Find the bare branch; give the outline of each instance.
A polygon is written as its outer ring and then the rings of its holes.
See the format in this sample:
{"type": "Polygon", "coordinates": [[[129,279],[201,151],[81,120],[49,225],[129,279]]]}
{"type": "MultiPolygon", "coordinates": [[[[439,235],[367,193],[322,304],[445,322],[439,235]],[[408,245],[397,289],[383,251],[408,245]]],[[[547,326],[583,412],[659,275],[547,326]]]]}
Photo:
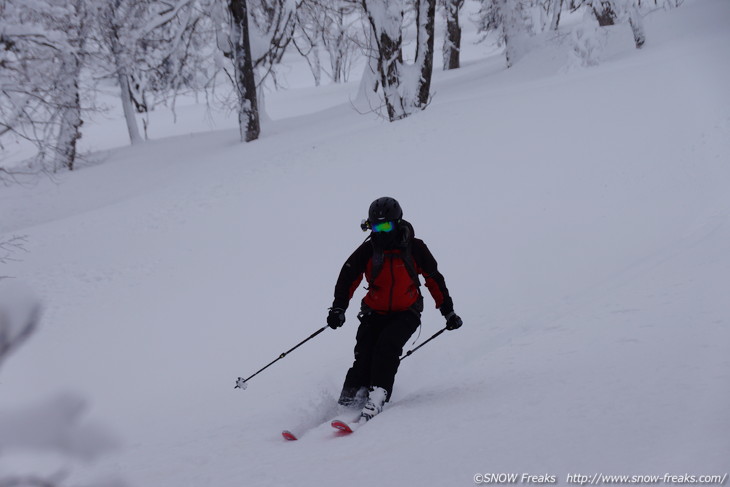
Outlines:
{"type": "MultiPolygon", "coordinates": [[[[22,252],[28,252],[24,245],[28,243],[27,236],[14,236],[5,241],[0,241],[0,263],[4,264],[11,261],[16,261],[10,257],[13,253],[22,252]]],[[[0,168],[0,172],[6,172],[6,170],[0,168]]]]}

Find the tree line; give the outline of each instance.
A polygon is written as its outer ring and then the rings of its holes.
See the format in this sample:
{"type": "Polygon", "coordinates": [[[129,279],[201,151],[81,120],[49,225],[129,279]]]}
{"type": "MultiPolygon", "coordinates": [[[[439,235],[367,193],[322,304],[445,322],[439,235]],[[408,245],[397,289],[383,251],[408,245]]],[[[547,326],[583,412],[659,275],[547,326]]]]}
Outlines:
{"type": "MultiPolygon", "coordinates": [[[[242,142],[256,140],[260,135],[261,85],[267,79],[276,84],[278,68],[287,49],[305,57],[317,86],[327,77],[333,82],[348,81],[353,62],[362,55],[368,59],[361,81],[361,89],[378,94],[380,114],[394,122],[428,107],[431,94],[430,86],[435,57],[436,17],[439,11],[444,19],[442,69],[460,68],[462,0],[0,0],[0,156],[10,136],[34,143],[38,154],[27,165],[46,170],[74,169],[85,113],[101,110],[96,101],[100,88],[113,82],[119,93],[131,145],[143,142],[147,128],[145,115],[159,103],[172,103],[180,93],[197,92],[212,98],[225,91],[236,95],[226,102],[237,110],[242,142]],[[413,28],[416,40],[413,45],[404,44],[404,32],[413,28]],[[230,90],[217,89],[224,82],[230,90]]],[[[563,12],[583,10],[602,26],[625,22],[631,25],[637,49],[647,41],[641,18],[646,9],[677,6],[683,0],[481,0],[477,21],[480,32],[494,34],[504,47],[507,68],[523,56],[531,37],[548,30],[558,30],[563,12]]],[[[13,172],[0,162],[0,178],[13,172]]]]}

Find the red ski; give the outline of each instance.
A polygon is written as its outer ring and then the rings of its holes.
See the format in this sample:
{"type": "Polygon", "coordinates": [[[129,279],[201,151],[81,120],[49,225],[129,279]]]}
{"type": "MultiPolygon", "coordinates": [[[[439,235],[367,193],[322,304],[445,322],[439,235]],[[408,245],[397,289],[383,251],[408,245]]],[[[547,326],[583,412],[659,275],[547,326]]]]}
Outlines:
{"type": "Polygon", "coordinates": [[[283,430],[282,433],[283,438],[290,441],[295,441],[299,439],[293,434],[293,433],[288,430],[283,430]]]}
{"type": "MultiPolygon", "coordinates": [[[[329,423],[342,434],[349,434],[354,432],[359,427],[360,423],[361,415],[360,411],[343,412],[336,418],[329,423]]],[[[321,426],[324,423],[311,423],[309,427],[300,427],[293,430],[282,430],[281,434],[284,439],[288,441],[297,441],[306,433],[321,426]]]]}
{"type": "Polygon", "coordinates": [[[334,420],[331,422],[331,426],[339,431],[344,434],[349,434],[354,432],[358,423],[347,423],[341,420],[334,420]]]}

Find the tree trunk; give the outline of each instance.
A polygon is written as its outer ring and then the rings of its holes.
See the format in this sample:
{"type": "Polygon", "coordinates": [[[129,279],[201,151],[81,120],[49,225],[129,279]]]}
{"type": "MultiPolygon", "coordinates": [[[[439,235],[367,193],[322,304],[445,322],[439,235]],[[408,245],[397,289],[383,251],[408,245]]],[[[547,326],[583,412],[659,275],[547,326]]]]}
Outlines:
{"type": "Polygon", "coordinates": [[[433,67],[436,0],[418,0],[417,4],[418,12],[418,32],[416,62],[420,72],[418,87],[418,97],[415,101],[415,106],[422,109],[426,107],[429,101],[430,89],[433,67]]]}
{"type": "Polygon", "coordinates": [[[598,1],[594,1],[592,7],[595,16],[600,26],[602,27],[615,25],[617,17],[614,6],[610,0],[602,0],[598,1]]]}
{"type": "Polygon", "coordinates": [[[553,0],[552,5],[552,16],[550,26],[550,30],[558,30],[564,0],[553,0]]]}
{"type": "Polygon", "coordinates": [[[400,84],[399,63],[400,51],[402,39],[399,35],[397,38],[392,38],[386,33],[381,33],[379,43],[380,47],[379,70],[381,74],[381,82],[385,98],[386,107],[390,121],[398,120],[407,116],[399,88],[400,84]]]}
{"type": "Polygon", "coordinates": [[[520,31],[521,25],[521,20],[519,17],[519,12],[516,10],[517,6],[512,4],[512,0],[499,0],[496,5],[498,6],[502,26],[505,49],[505,58],[508,69],[513,66],[520,56],[520,51],[519,46],[521,35],[520,31]]]}
{"type": "Polygon", "coordinates": [[[111,38],[111,49],[115,64],[117,79],[121,93],[121,101],[131,145],[141,144],[143,140],[140,134],[136,118],[136,113],[131,96],[128,72],[128,64],[125,60],[124,51],[121,40],[119,38],[119,30],[118,26],[114,26],[111,38]]]}
{"type": "Polygon", "coordinates": [[[129,84],[130,90],[130,97],[137,113],[143,114],[148,112],[148,107],[144,90],[139,77],[132,73],[129,78],[130,78],[129,84]]]}
{"type": "Polygon", "coordinates": [[[333,83],[342,83],[346,75],[345,70],[345,65],[347,53],[345,26],[344,9],[340,8],[333,14],[334,22],[337,28],[337,34],[334,45],[334,58],[331,63],[333,83]]]}
{"type": "Polygon", "coordinates": [[[363,0],[363,5],[367,14],[378,49],[378,71],[380,75],[386,109],[390,122],[407,117],[408,113],[400,91],[400,66],[402,62],[402,55],[401,51],[402,41],[401,28],[404,14],[401,0],[363,0]]]}
{"type": "Polygon", "coordinates": [[[408,116],[416,110],[425,108],[429,101],[430,89],[433,67],[436,0],[417,0],[417,33],[415,62],[410,66],[403,63],[402,44],[403,4],[401,0],[363,0],[363,4],[372,28],[373,37],[377,45],[377,59],[384,99],[388,117],[391,122],[408,116]]]}
{"type": "Polygon", "coordinates": [[[635,43],[636,49],[641,49],[645,43],[646,39],[646,36],[643,23],[643,19],[641,15],[636,6],[631,6],[629,12],[629,23],[631,27],[635,43]]]}
{"type": "Polygon", "coordinates": [[[124,69],[120,68],[117,77],[120,86],[122,106],[130,139],[131,144],[134,145],[141,143],[143,140],[140,134],[136,118],[136,112],[130,95],[130,91],[128,77],[124,69]]]}
{"type": "Polygon", "coordinates": [[[312,59],[310,62],[311,69],[315,82],[315,86],[318,87],[321,85],[322,71],[319,46],[317,39],[312,47],[312,59]]]}
{"type": "Polygon", "coordinates": [[[239,127],[242,141],[248,142],[258,139],[260,132],[260,125],[255,80],[249,36],[247,0],[230,0],[228,5],[232,20],[231,24],[231,38],[235,81],[239,105],[239,127]]]}
{"type": "Polygon", "coordinates": [[[69,25],[69,45],[73,48],[72,52],[63,52],[58,87],[59,97],[60,125],[55,147],[54,170],[63,167],[73,170],[77,152],[77,142],[81,137],[80,127],[82,126],[79,86],[79,79],[83,62],[83,49],[85,41],[86,12],[81,1],[77,1],[73,7],[74,13],[69,25]]]}
{"type": "Polygon", "coordinates": [[[65,167],[73,171],[77,152],[77,142],[81,137],[80,129],[82,125],[78,79],[80,72],[80,61],[77,56],[71,55],[69,60],[64,61],[64,66],[62,70],[63,79],[61,79],[59,84],[62,90],[60,102],[61,102],[60,127],[56,143],[54,169],[65,167]],[[67,62],[69,66],[65,67],[67,62]]]}
{"type": "Polygon", "coordinates": [[[619,12],[621,22],[627,17],[632,31],[636,48],[639,49],[645,44],[646,38],[643,24],[643,20],[636,5],[630,3],[622,5],[618,12],[612,0],[602,0],[598,1],[594,1],[592,8],[595,16],[598,21],[600,26],[614,26],[619,19],[619,12]]]}
{"type": "Polygon", "coordinates": [[[463,4],[463,0],[446,0],[445,10],[446,18],[446,34],[444,39],[443,52],[443,70],[459,69],[460,65],[460,53],[461,31],[459,20],[459,11],[463,4]]]}

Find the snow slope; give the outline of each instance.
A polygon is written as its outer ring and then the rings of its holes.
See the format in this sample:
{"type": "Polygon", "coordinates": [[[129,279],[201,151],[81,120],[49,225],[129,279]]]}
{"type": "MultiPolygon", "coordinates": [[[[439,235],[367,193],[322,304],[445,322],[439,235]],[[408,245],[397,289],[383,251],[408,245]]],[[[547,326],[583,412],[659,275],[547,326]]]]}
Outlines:
{"type": "MultiPolygon", "coordinates": [[[[43,329],[3,367],[0,382],[0,412],[71,390],[83,393],[91,402],[91,416],[115,429],[125,448],[99,464],[70,466],[73,480],[84,482],[95,475],[120,475],[132,485],[189,486],[472,485],[474,474],[491,472],[549,474],[565,485],[569,474],[723,474],[730,470],[730,305],[725,297],[730,284],[730,61],[730,4],[723,0],[688,1],[681,8],[648,16],[646,48],[634,50],[627,26],[610,29],[602,65],[590,69],[566,68],[566,45],[532,54],[507,72],[500,57],[469,61],[460,71],[436,74],[434,103],[424,112],[394,124],[354,111],[339,86],[316,90],[325,110],[301,101],[301,112],[268,123],[260,141],[241,145],[235,127],[160,138],[138,147],[107,150],[84,169],[27,187],[0,188],[0,236],[27,235],[27,253],[2,267],[2,274],[21,278],[45,298],[43,329]],[[296,444],[282,441],[279,430],[325,418],[350,364],[360,290],[354,298],[344,329],[327,331],[250,382],[247,391],[233,390],[235,378],[249,375],[322,326],[337,274],[346,257],[365,237],[357,228],[373,198],[394,195],[438,260],[465,326],[443,335],[403,362],[387,412],[350,437],[335,438],[327,424],[311,430],[296,444]]],[[[19,471],[34,464],[21,452],[2,452],[0,470],[19,471]]],[[[420,341],[444,325],[428,297],[420,341]]],[[[297,90],[268,99],[272,112],[284,113],[297,90]]],[[[54,470],[62,460],[43,457],[43,469],[54,470]]],[[[89,130],[103,136],[102,124],[89,130]]]]}

